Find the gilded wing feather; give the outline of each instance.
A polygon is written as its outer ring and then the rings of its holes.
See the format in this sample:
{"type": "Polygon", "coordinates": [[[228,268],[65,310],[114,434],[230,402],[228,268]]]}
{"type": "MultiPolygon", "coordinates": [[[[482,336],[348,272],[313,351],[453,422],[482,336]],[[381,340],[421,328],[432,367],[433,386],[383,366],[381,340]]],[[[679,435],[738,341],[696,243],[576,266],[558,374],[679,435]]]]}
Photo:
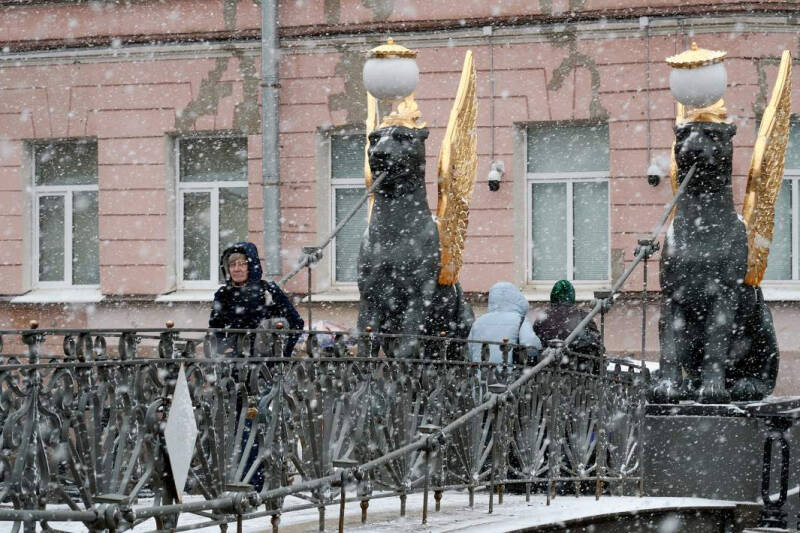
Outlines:
{"type": "Polygon", "coordinates": [[[769,103],[763,114],[752,156],[743,209],[743,218],[747,228],[748,240],[748,266],[745,283],[756,287],[760,285],[767,267],[768,256],[774,228],[775,206],[780,190],[784,172],[786,150],[788,145],[791,97],[791,57],[789,51],[783,51],[777,78],[769,103]]]}
{"type": "Polygon", "coordinates": [[[474,189],[477,164],[477,106],[476,75],[472,52],[467,51],[456,98],[451,111],[440,153],[438,169],[438,190],[437,223],[439,232],[441,265],[438,282],[444,285],[453,285],[457,282],[460,269],[463,263],[462,257],[468,225],[469,206],[474,189]]]}
{"type": "MultiPolygon", "coordinates": [[[[365,148],[364,169],[365,186],[368,190],[372,184],[372,175],[369,163],[369,157],[368,153],[369,147],[369,134],[378,127],[378,110],[377,99],[367,92],[367,117],[365,122],[366,138],[365,148]]],[[[371,195],[368,203],[367,218],[367,222],[369,222],[374,202],[374,194],[371,195]]]]}
{"type": "MultiPolygon", "coordinates": [[[[677,193],[679,185],[677,181],[677,163],[675,157],[675,141],[673,141],[670,153],[670,182],[673,195],[677,193]]],[[[676,117],[675,124],[678,125],[685,121],[686,113],[684,105],[677,101],[676,106],[676,117]]]]}

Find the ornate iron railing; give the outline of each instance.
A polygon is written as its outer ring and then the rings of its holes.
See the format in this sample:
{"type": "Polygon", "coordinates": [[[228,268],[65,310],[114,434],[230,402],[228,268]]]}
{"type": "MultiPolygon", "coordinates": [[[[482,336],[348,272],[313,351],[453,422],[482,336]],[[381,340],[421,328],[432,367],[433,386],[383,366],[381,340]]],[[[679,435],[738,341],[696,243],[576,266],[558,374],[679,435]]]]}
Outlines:
{"type": "Polygon", "coordinates": [[[481,361],[468,361],[468,341],[443,337],[412,337],[364,332],[357,336],[311,331],[304,348],[282,358],[289,332],[282,330],[234,331],[236,358],[219,355],[214,330],[39,330],[34,323],[29,330],[0,331],[0,423],[0,521],[14,522],[14,530],[35,531],[36,523],[79,521],[92,530],[125,530],[154,518],[157,529],[178,531],[268,516],[276,532],[281,514],[302,508],[318,508],[320,530],[324,529],[326,505],[338,503],[341,532],[346,502],[359,500],[364,520],[371,499],[398,495],[402,516],[407,494],[423,491],[423,522],[427,519],[428,493],[433,490],[438,507],[444,489],[468,489],[472,505],[476,488],[488,487],[490,513],[496,492],[501,503],[505,485],[524,484],[526,493],[544,488],[549,498],[559,489],[581,492],[591,483],[598,498],[606,486],[622,493],[642,488],[644,395],[648,372],[643,365],[573,352],[567,348],[594,317],[608,308],[636,266],[649,258],[657,248],[656,238],[693,174],[691,169],[648,239],[640,239],[633,261],[564,342],[550,345],[537,360],[530,360],[524,347],[501,343],[502,363],[488,362],[491,343],[481,342],[481,361]],[[418,358],[393,358],[398,343],[410,343],[419,348],[418,358]],[[202,516],[203,522],[177,527],[178,516],[184,512],[202,516]],[[289,494],[308,501],[302,506],[285,504],[289,494]],[[183,502],[182,491],[199,496],[183,502]],[[348,498],[347,486],[356,488],[348,498]]]}
{"type": "Polygon", "coordinates": [[[241,357],[217,356],[213,330],[160,330],[30,330],[1,332],[0,409],[3,431],[0,458],[0,518],[32,531],[36,522],[81,521],[90,529],[124,530],[154,517],[156,529],[176,529],[180,513],[196,513],[208,525],[268,516],[277,532],[280,514],[299,508],[283,504],[290,493],[318,508],[321,529],[326,505],[358,500],[365,518],[371,498],[398,495],[402,515],[408,493],[425,492],[433,491],[438,505],[444,489],[461,488],[470,492],[488,486],[490,502],[508,484],[523,484],[530,491],[585,490],[588,482],[599,497],[604,482],[625,493],[641,482],[640,436],[643,413],[643,367],[575,353],[558,346],[547,349],[538,360],[530,360],[524,347],[500,344],[504,363],[488,363],[489,343],[482,343],[482,362],[468,362],[466,341],[433,337],[415,338],[430,358],[393,359],[393,347],[410,339],[395,335],[364,334],[357,337],[317,331],[291,358],[280,357],[288,331],[239,331],[241,357]],[[179,419],[186,436],[182,444],[167,446],[171,413],[177,412],[182,381],[192,403],[179,419]],[[182,500],[174,484],[186,474],[185,493],[200,496],[182,500]],[[187,473],[174,468],[181,457],[192,461],[187,473]],[[383,346],[380,357],[364,357],[377,342],[383,346]],[[249,353],[258,335],[259,356],[249,353]],[[260,471],[265,478],[257,491],[260,471]]]}

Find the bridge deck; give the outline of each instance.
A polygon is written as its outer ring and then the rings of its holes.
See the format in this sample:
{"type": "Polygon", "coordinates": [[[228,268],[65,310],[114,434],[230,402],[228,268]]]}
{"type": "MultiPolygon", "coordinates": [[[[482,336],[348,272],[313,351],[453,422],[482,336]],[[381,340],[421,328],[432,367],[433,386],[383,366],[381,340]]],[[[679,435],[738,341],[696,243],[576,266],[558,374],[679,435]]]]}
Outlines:
{"type": "MultiPolygon", "coordinates": [[[[554,498],[548,507],[544,495],[532,495],[530,503],[526,503],[524,495],[505,494],[503,505],[498,505],[496,496],[493,514],[488,514],[488,493],[476,492],[474,509],[469,509],[467,492],[446,492],[442,500],[440,512],[434,511],[433,492],[429,496],[429,516],[427,525],[421,525],[422,494],[408,495],[406,517],[399,517],[399,500],[395,497],[370,500],[367,524],[361,524],[359,502],[347,503],[345,518],[345,531],[362,532],[398,532],[454,533],[462,532],[501,533],[519,531],[534,531],[563,530],[564,525],[581,532],[583,525],[600,522],[619,523],[621,519],[636,517],[641,520],[674,521],[676,529],[667,527],[667,531],[681,531],[677,515],[684,513],[712,521],[721,513],[741,515],[743,510],[758,517],[759,505],[697,498],[625,497],[603,496],[598,500],[589,496],[561,496],[554,498]]],[[[279,532],[284,533],[314,533],[318,531],[318,513],[316,509],[307,509],[285,514],[281,519],[279,532]]],[[[243,522],[244,533],[271,533],[270,517],[263,517],[243,522]]],[[[337,531],[339,508],[337,504],[326,507],[326,531],[337,531]]],[[[49,523],[54,527],[63,531],[85,531],[83,524],[67,523],[49,523]]],[[[200,521],[199,517],[183,514],[178,525],[183,526],[200,521]]],[[[142,532],[156,529],[152,520],[136,527],[133,531],[142,532]]],[[[194,530],[203,533],[219,532],[219,528],[215,526],[194,530]]],[[[308,503],[293,497],[286,505],[308,503]]],[[[595,531],[606,531],[604,527],[595,531]]]]}

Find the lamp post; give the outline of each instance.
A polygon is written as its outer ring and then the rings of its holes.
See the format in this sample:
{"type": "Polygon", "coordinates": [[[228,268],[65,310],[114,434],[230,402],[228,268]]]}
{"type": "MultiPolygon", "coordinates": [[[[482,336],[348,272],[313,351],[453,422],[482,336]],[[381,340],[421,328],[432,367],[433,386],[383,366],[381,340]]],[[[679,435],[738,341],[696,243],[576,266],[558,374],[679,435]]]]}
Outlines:
{"type": "MultiPolygon", "coordinates": [[[[415,60],[417,52],[396,44],[390,37],[385,44],[369,50],[362,74],[365,87],[376,100],[390,106],[395,102],[408,104],[404,107],[401,103],[397,111],[391,114],[399,123],[406,121],[415,121],[419,114],[413,101],[413,93],[419,81],[419,71],[415,60]]],[[[279,281],[280,286],[284,284],[304,268],[307,268],[308,279],[307,298],[309,329],[311,331],[312,317],[312,302],[311,267],[321,259],[323,251],[356,213],[373,192],[376,182],[354,206],[328,237],[317,246],[305,247],[296,267],[279,281]]]]}

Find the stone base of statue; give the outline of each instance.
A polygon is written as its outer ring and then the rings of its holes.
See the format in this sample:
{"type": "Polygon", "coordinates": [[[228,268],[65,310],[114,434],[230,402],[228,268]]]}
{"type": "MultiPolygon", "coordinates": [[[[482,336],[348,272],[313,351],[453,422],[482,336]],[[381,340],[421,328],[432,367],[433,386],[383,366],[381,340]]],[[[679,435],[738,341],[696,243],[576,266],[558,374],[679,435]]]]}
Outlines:
{"type": "Polygon", "coordinates": [[[796,525],[796,503],[780,497],[782,483],[789,488],[797,485],[797,456],[800,449],[800,424],[794,423],[800,413],[800,398],[771,398],[764,402],[709,405],[686,403],[675,405],[647,405],[644,432],[644,491],[647,496],[679,496],[750,502],[762,502],[762,483],[766,473],[769,484],[762,519],[796,525]]]}

